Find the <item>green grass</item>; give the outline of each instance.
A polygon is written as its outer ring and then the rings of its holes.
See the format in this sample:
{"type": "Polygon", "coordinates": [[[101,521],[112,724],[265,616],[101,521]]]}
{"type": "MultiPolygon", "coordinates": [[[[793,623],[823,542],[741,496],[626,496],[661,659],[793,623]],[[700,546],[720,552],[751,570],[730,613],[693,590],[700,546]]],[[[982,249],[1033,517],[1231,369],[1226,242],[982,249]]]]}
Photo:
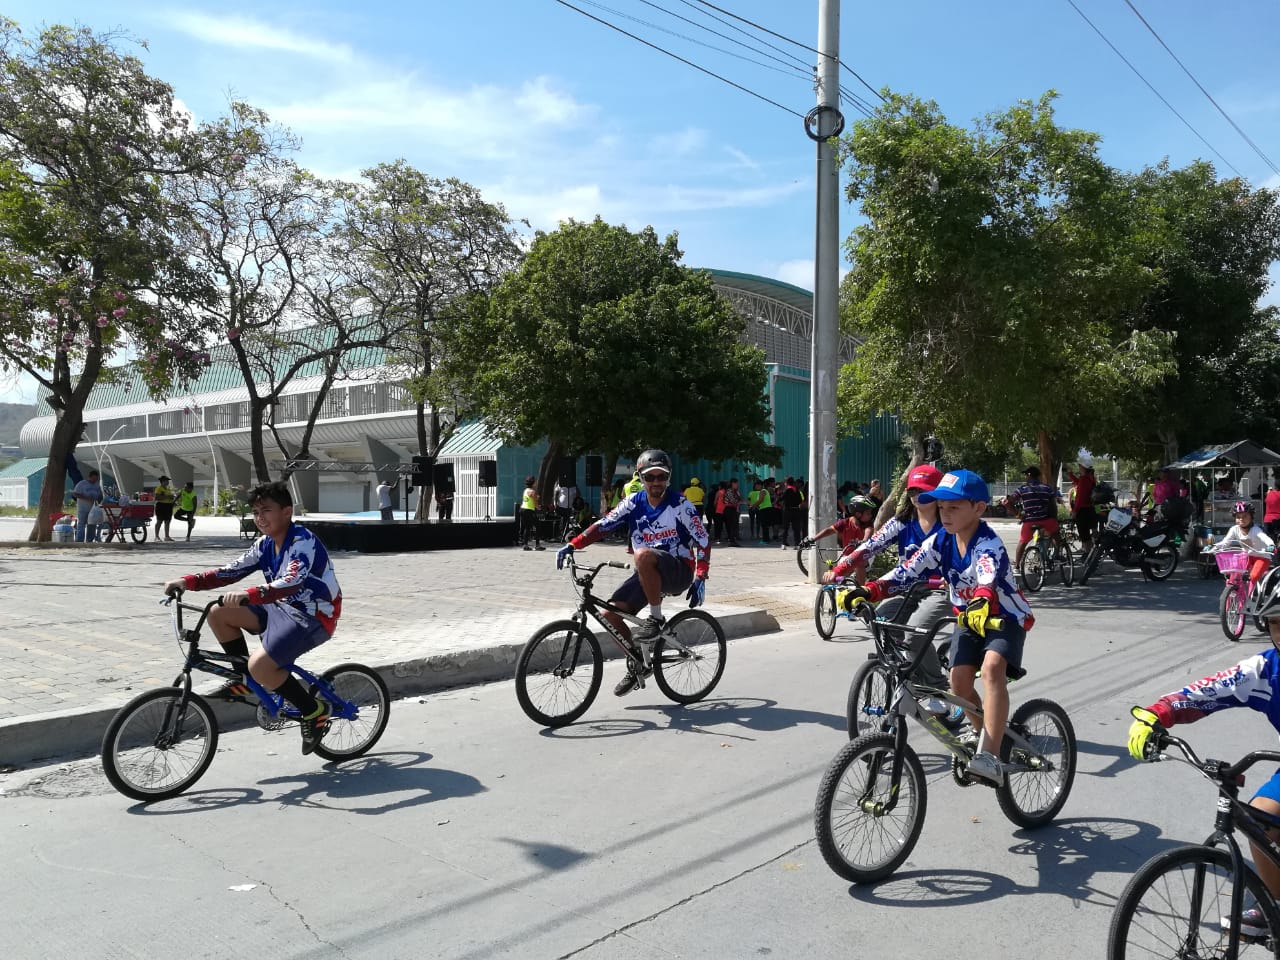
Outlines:
{"type": "Polygon", "coordinates": [[[35,508],[6,506],[0,507],[0,516],[15,517],[27,517],[34,518],[37,512],[35,508]]]}

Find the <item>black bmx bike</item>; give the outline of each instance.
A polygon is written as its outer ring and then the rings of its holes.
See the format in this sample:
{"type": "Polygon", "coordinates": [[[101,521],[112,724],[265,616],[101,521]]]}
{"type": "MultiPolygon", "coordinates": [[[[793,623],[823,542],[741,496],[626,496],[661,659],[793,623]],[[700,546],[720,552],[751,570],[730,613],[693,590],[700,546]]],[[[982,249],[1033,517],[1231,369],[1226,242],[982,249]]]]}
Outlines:
{"type": "MultiPolygon", "coordinates": [[[[999,786],[968,774],[967,767],[975,753],[975,744],[941,722],[953,704],[981,718],[980,707],[946,690],[919,685],[910,679],[928,649],[922,646],[914,656],[909,655],[862,603],[860,616],[870,626],[879,660],[890,669],[895,684],[887,710],[876,704],[866,706],[878,719],[878,728],[849,742],[835,756],[821,780],[815,805],[815,831],[820,851],[829,867],[841,877],[855,883],[870,883],[891,875],[910,854],[919,838],[927,809],[927,786],[924,767],[907,741],[908,719],[916,721],[952,755],[952,778],[962,788],[978,783],[994,787],[1001,810],[1014,823],[1027,829],[1042,826],[1055,819],[1068,798],[1076,770],[1077,750],[1073,726],[1063,708],[1048,699],[1034,699],[1021,704],[1010,717],[999,753],[1005,777],[999,786]]],[[[924,628],[892,626],[893,632],[928,633],[924,628]]]]}
{"type": "Polygon", "coordinates": [[[1280,828],[1280,824],[1239,799],[1247,770],[1258,762],[1280,763],[1280,751],[1253,751],[1235,763],[1199,758],[1187,742],[1165,731],[1159,743],[1149,746],[1155,760],[1180,760],[1200,771],[1219,791],[1213,832],[1202,844],[1181,846],[1160,853],[1139,868],[1119,898],[1108,935],[1108,960],[1132,958],[1234,958],[1243,955],[1280,957],[1280,908],[1256,872],[1248,864],[1235,835],[1237,830],[1251,840],[1270,862],[1280,868],[1280,845],[1266,833],[1280,828]],[[1241,916],[1246,900],[1260,911],[1264,923],[1247,933],[1242,929],[1241,916]],[[1168,746],[1176,747],[1182,758],[1164,752],[1168,746]]]}
{"type": "Polygon", "coordinates": [[[568,556],[568,569],[581,600],[572,619],[555,621],[539,629],[524,646],[518,658],[515,680],[517,698],[524,713],[535,722],[554,729],[574,722],[589,708],[599,691],[603,673],[603,651],[587,620],[590,616],[619,646],[630,670],[642,688],[650,675],[664,695],[677,703],[688,704],[703,699],[715,688],[724,670],[727,646],[723,629],[712,615],[701,609],[685,609],[668,619],[654,642],[629,640],[600,614],[606,610],[637,626],[641,619],[591,592],[595,578],[604,567],[631,569],[629,564],[611,560],[584,571],[568,556]]]}
{"type": "MultiPolygon", "coordinates": [[[[102,763],[107,778],[120,793],[137,800],[154,801],[174,797],[193,785],[207,770],[215,755],[220,734],[216,717],[208,701],[191,689],[192,670],[209,673],[229,682],[227,700],[256,706],[256,723],[265,730],[276,730],[301,721],[297,710],[279,695],[260,686],[247,671],[247,657],[199,648],[200,633],[212,608],[223,601],[219,596],[201,608],[171,596],[161,602],[171,607],[174,631],[184,655],[183,669],[171,686],[144,691],[119,710],[108,724],[102,743],[102,763]],[[184,628],[183,611],[201,614],[194,628],[184,628]]],[[[331,667],[318,676],[294,664],[289,671],[307,685],[312,695],[330,705],[331,723],[314,752],[328,761],[342,761],[359,757],[373,747],[385,730],[389,717],[390,695],[383,679],[369,667],[354,662],[331,667]]]]}

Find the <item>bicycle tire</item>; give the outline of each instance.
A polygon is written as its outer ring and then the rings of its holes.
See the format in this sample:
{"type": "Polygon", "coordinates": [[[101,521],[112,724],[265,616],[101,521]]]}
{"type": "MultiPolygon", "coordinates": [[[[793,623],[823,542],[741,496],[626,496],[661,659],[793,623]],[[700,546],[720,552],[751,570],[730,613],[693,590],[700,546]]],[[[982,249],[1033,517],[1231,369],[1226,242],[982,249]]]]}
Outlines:
{"type": "Polygon", "coordinates": [[[1018,565],[1019,576],[1024,590],[1031,593],[1038,592],[1043,586],[1045,578],[1045,571],[1043,557],[1038,543],[1032,543],[1027,545],[1018,565]]]}
{"type": "MultiPolygon", "coordinates": [[[[385,730],[389,719],[390,695],[384,680],[377,672],[362,664],[346,663],[327,669],[321,676],[337,696],[356,707],[356,717],[342,718],[335,715],[320,742],[314,752],[326,760],[337,762],[356,758],[364,754],[376,744],[385,730]]],[[[319,698],[324,698],[323,690],[313,685],[310,692],[319,698]]]]}
{"type": "Polygon", "coordinates": [[[1151,580],[1160,581],[1167,580],[1176,570],[1179,558],[1178,551],[1168,542],[1147,553],[1144,553],[1139,562],[1145,576],[1151,580]],[[1159,562],[1153,561],[1155,557],[1164,558],[1159,562]]]}
{"type": "MultiPolygon", "coordinates": [[[[818,546],[817,551],[822,570],[830,569],[839,559],[843,552],[841,549],[818,546]]],[[[809,575],[806,556],[812,547],[801,549],[798,545],[795,550],[796,562],[803,576],[807,579],[809,575]]]]}
{"type": "MultiPolygon", "coordinates": [[[[1166,850],[1147,861],[1130,880],[1118,900],[1108,934],[1107,955],[1110,960],[1132,960],[1159,957],[1218,957],[1228,955],[1229,935],[1220,922],[1230,910],[1232,887],[1231,855],[1223,849],[1192,845],[1166,850]]],[[[1243,950],[1240,955],[1280,957],[1280,910],[1255,871],[1245,864],[1245,899],[1252,897],[1261,909],[1272,934],[1257,953],[1243,950]]],[[[1242,941],[1241,948],[1253,941],[1242,941]]]]}
{"type": "Polygon", "coordinates": [[[1084,586],[1096,570],[1102,558],[1102,549],[1095,545],[1091,547],[1085,559],[1084,569],[1079,579],[1079,585],[1084,586]]]}
{"type": "Polygon", "coordinates": [[[131,528],[130,534],[133,542],[140,544],[145,543],[147,536],[148,528],[144,525],[136,525],[131,528]]]}
{"type": "Polygon", "coordinates": [[[723,629],[714,616],[700,609],[687,609],[672,617],[655,643],[653,653],[654,680],[663,694],[673,701],[684,704],[693,703],[706,697],[717,685],[723,673],[727,655],[727,644],[723,629]],[[668,647],[666,634],[670,634],[692,650],[688,653],[668,647]],[[712,649],[715,653],[714,663],[708,654],[712,649]]]}
{"type": "MultiPolygon", "coordinates": [[[[1054,761],[1055,771],[1006,772],[1004,781],[997,789],[997,798],[1002,811],[1014,823],[1025,828],[1035,828],[1051,822],[1061,810],[1071,792],[1077,765],[1077,745],[1074,729],[1064,709],[1053,701],[1041,698],[1026,701],[1014,713],[1008,724],[1033,743],[1038,755],[1054,761]],[[1034,798],[1038,806],[1027,804],[1034,798]]],[[[1001,746],[1000,758],[1006,763],[1026,763],[1023,753],[1007,735],[1001,746]]]]}
{"type": "Polygon", "coordinates": [[[1055,546],[1055,561],[1058,566],[1060,579],[1064,587],[1070,587],[1074,585],[1074,574],[1075,566],[1073,550],[1067,542],[1055,546]]]}
{"type": "Polygon", "coordinates": [[[1232,582],[1228,582],[1220,595],[1219,602],[1220,622],[1222,630],[1228,640],[1239,642],[1245,630],[1246,620],[1244,608],[1244,602],[1239,584],[1232,582]]]}
{"type": "Polygon", "coordinates": [[[864,661],[855,673],[848,693],[846,710],[847,730],[850,740],[873,733],[890,731],[894,720],[888,713],[889,699],[895,687],[895,679],[879,659],[874,657],[864,661]]]}
{"type": "Polygon", "coordinates": [[[219,733],[216,719],[207,701],[192,692],[187,694],[186,710],[176,742],[169,743],[164,728],[171,724],[170,710],[185,695],[179,686],[149,690],[133,698],[114,715],[104,734],[101,753],[104,772],[108,780],[117,791],[133,799],[149,802],[175,797],[200,779],[207,770],[216,753],[219,733]]]}
{"type": "Polygon", "coordinates": [[[902,777],[896,786],[890,779],[896,736],[887,733],[862,736],[845,745],[834,757],[821,781],[815,806],[815,834],[824,860],[836,874],[853,883],[870,883],[891,875],[910,854],[921,834],[927,806],[927,785],[923,768],[910,744],[902,746],[902,777]],[[865,809],[863,799],[872,802],[896,801],[892,812],[878,815],[865,809]],[[872,835],[857,840],[850,837],[863,827],[872,835]],[[883,851],[872,855],[873,847],[883,851]]]}
{"type": "Polygon", "coordinates": [[[836,602],[834,589],[820,588],[815,598],[814,607],[814,621],[818,635],[825,640],[829,640],[834,632],[837,615],[836,602]]]}
{"type": "Polygon", "coordinates": [[[557,728],[574,722],[589,708],[599,691],[603,672],[603,657],[598,641],[590,631],[574,621],[564,620],[551,623],[538,630],[522,649],[517,662],[515,681],[517,699],[522,709],[529,718],[546,727],[557,728]],[[589,672],[585,678],[579,674],[584,646],[590,659],[589,672]],[[544,691],[551,695],[546,709],[534,702],[544,691]],[[572,662],[564,662],[568,655],[572,662]],[[536,679],[545,675],[542,682],[536,679]]]}

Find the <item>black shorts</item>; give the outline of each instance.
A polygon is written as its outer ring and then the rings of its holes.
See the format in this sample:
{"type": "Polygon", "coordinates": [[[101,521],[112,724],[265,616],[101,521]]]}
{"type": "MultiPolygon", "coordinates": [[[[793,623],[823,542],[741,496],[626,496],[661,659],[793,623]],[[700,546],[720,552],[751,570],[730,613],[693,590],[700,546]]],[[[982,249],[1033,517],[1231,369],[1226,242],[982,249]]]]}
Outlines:
{"type": "Polygon", "coordinates": [[[1078,534],[1083,539],[1092,539],[1092,534],[1098,524],[1098,517],[1093,507],[1087,507],[1076,511],[1074,517],[1078,534]]]}
{"type": "MultiPolygon", "coordinates": [[[[692,583],[693,571],[689,564],[671,554],[654,550],[658,557],[658,567],[663,595],[670,596],[684,593],[692,583]]],[[[638,574],[634,573],[619,586],[610,599],[614,603],[628,606],[633,610],[639,610],[649,604],[639,580],[638,574]]]]}
{"type": "Polygon", "coordinates": [[[987,629],[985,639],[968,629],[957,624],[952,637],[950,660],[952,666],[967,666],[980,667],[987,651],[995,652],[1004,658],[1010,668],[1015,671],[1021,667],[1026,630],[1010,618],[1001,630],[987,629]]]}

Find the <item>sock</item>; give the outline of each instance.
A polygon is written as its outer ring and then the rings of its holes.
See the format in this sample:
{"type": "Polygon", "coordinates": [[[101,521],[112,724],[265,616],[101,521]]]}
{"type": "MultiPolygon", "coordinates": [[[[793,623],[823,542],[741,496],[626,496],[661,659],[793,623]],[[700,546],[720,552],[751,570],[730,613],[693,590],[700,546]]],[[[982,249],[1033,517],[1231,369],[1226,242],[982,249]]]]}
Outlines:
{"type": "Polygon", "coordinates": [[[661,602],[654,604],[649,604],[647,611],[647,616],[653,619],[662,620],[663,616],[661,608],[661,602]]]}
{"type": "Polygon", "coordinates": [[[319,707],[317,700],[305,689],[296,677],[290,675],[274,692],[280,695],[297,709],[302,717],[308,718],[317,715],[316,712],[319,707]]]}
{"type": "Polygon", "coordinates": [[[241,633],[236,639],[221,643],[225,652],[231,655],[249,657],[249,652],[246,637],[241,633]]]}

